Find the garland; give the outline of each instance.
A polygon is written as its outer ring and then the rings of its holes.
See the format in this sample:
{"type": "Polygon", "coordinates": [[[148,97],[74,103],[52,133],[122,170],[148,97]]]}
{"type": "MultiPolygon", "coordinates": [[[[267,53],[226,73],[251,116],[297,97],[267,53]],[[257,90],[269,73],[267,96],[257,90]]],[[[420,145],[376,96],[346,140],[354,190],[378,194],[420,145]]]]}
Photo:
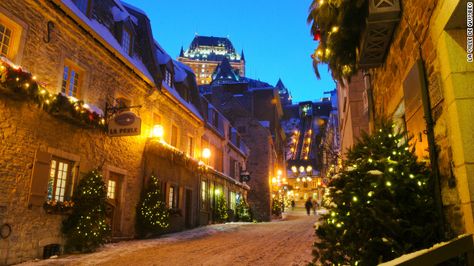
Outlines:
{"type": "Polygon", "coordinates": [[[365,22],[368,15],[368,0],[362,0],[346,1],[344,0],[313,0],[307,20],[311,24],[311,31],[315,40],[320,42],[312,55],[311,55],[316,76],[320,78],[318,67],[319,63],[326,63],[331,71],[334,78],[341,80],[344,78],[348,78],[358,71],[358,58],[360,42],[362,31],[365,27],[365,22]]]}
{"type": "Polygon", "coordinates": [[[105,120],[103,116],[92,110],[89,105],[75,98],[66,96],[62,93],[54,94],[49,93],[47,89],[39,83],[31,73],[12,63],[4,57],[0,57],[0,86],[0,92],[10,96],[15,99],[35,102],[40,108],[53,115],[62,118],[71,123],[90,128],[100,128],[105,130],[105,120]]]}
{"type": "Polygon", "coordinates": [[[209,172],[209,167],[201,161],[199,161],[189,156],[183,152],[168,144],[162,141],[153,141],[151,146],[149,150],[163,158],[167,158],[170,162],[179,164],[184,166],[192,171],[197,171],[201,174],[205,174],[209,172]]]}

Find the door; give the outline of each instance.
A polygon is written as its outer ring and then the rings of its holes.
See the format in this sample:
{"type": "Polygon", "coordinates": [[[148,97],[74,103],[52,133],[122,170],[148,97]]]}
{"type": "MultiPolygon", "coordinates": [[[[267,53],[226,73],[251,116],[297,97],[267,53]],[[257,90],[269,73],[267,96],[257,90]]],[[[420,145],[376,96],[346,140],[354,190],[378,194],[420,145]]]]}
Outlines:
{"type": "Polygon", "coordinates": [[[121,190],[123,179],[123,175],[118,174],[110,171],[108,182],[107,180],[107,213],[109,224],[111,227],[112,232],[112,236],[120,236],[121,234],[121,190]]]}
{"type": "Polygon", "coordinates": [[[193,227],[192,220],[192,190],[188,189],[186,189],[185,198],[185,224],[186,228],[191,228],[193,227]]]}

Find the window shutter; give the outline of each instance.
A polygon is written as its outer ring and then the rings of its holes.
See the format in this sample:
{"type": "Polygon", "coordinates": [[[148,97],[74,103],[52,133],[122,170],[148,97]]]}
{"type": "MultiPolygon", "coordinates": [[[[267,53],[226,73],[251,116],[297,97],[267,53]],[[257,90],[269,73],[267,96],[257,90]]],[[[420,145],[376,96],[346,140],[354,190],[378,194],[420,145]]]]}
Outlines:
{"type": "Polygon", "coordinates": [[[39,150],[36,152],[35,159],[32,174],[31,184],[29,196],[29,206],[42,206],[46,199],[47,195],[47,186],[50,175],[51,154],[39,150]]]}

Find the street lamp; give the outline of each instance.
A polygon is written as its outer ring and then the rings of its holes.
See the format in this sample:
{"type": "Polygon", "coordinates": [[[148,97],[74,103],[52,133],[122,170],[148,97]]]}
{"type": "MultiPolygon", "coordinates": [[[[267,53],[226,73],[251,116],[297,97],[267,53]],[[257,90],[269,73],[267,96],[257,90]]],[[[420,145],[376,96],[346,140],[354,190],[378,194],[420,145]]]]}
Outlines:
{"type": "Polygon", "coordinates": [[[153,126],[151,137],[154,138],[162,139],[164,135],[164,129],[162,125],[156,124],[158,125],[154,125],[154,128],[153,126]]]}
{"type": "Polygon", "coordinates": [[[293,173],[297,173],[298,170],[296,166],[292,166],[291,169],[293,173]]]}
{"type": "Polygon", "coordinates": [[[205,159],[209,159],[211,156],[211,152],[209,148],[204,148],[202,151],[202,157],[205,159]]]}
{"type": "Polygon", "coordinates": [[[304,166],[300,166],[299,168],[299,172],[302,173],[306,170],[305,169],[304,166]]]}

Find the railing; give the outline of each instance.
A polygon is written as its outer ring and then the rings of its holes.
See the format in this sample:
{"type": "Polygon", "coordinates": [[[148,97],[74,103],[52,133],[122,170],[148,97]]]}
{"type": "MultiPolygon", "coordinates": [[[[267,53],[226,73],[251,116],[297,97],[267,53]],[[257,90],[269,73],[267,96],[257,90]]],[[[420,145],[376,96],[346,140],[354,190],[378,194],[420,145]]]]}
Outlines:
{"type": "Polygon", "coordinates": [[[391,261],[380,264],[378,266],[392,266],[396,265],[403,266],[421,266],[436,265],[451,259],[461,256],[465,256],[466,261],[465,265],[474,265],[474,241],[472,233],[467,235],[462,235],[448,242],[441,243],[436,245],[431,248],[404,255],[391,261]]]}

